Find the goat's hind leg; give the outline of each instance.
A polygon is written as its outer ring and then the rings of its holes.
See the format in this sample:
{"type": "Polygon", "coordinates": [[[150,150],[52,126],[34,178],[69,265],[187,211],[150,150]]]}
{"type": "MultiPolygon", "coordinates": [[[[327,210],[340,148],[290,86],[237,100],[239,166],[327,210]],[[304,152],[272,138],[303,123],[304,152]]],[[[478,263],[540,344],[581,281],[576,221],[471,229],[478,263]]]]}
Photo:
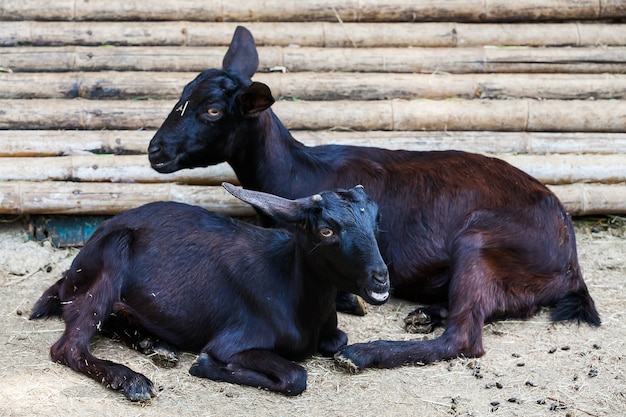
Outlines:
{"type": "Polygon", "coordinates": [[[148,400],[156,394],[152,383],[149,379],[125,366],[114,362],[97,358],[90,351],[89,345],[98,328],[99,324],[91,319],[92,314],[88,313],[74,316],[75,317],[66,321],[66,328],[64,334],[52,347],[50,351],[52,360],[65,365],[115,390],[122,390],[125,396],[132,401],[148,400]]]}
{"type": "Polygon", "coordinates": [[[201,353],[192,365],[189,371],[192,375],[217,381],[221,381],[261,388],[291,396],[298,395],[304,391],[306,387],[307,372],[301,366],[278,355],[268,350],[254,349],[234,354],[227,362],[221,362],[208,352],[201,353]]]}
{"type": "Polygon", "coordinates": [[[89,244],[79,253],[59,290],[59,295],[63,305],[63,318],[65,322],[65,330],[62,336],[51,348],[51,356],[54,361],[64,364],[115,390],[121,390],[132,401],[149,400],[155,393],[152,382],[142,374],[135,372],[123,365],[95,357],[90,351],[90,343],[94,336],[105,324],[119,295],[119,290],[127,275],[129,238],[126,232],[105,236],[103,240],[89,244]],[[116,260],[109,264],[108,260],[116,260]]]}

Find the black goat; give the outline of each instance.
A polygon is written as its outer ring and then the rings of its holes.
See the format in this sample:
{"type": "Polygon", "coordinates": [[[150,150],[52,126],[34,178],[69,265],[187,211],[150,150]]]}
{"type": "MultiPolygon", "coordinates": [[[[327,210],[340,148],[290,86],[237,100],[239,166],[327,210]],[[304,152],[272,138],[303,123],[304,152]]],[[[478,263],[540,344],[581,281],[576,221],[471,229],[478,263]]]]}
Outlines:
{"type": "Polygon", "coordinates": [[[30,319],[62,315],[66,326],[63,335],[51,348],[52,359],[124,393],[130,400],[146,400],[155,394],[151,380],[125,366],[94,357],[89,350],[90,341],[98,331],[114,336],[135,349],[175,362],[177,349],[202,352],[189,370],[195,376],[264,388],[288,395],[298,395],[306,388],[306,370],[294,363],[316,352],[331,356],[347,343],[347,335],[338,329],[334,301],[337,288],[357,293],[373,304],[385,303],[389,294],[388,271],[376,244],[377,207],[359,186],[347,191],[327,192],[296,200],[290,200],[225,184],[228,191],[278,221],[297,225],[292,231],[262,228],[196,207],[172,202],[151,203],[118,215],[102,224],[79,253],[64,276],[46,291],[33,308],[30,319]]]}
{"type": "Polygon", "coordinates": [[[474,357],[483,355],[482,326],[486,321],[510,317],[529,318],[542,307],[553,307],[552,320],[576,320],[599,326],[600,319],[583,279],[577,257],[574,231],[571,220],[556,196],[537,180],[501,160],[459,151],[423,152],[393,151],[377,148],[335,145],[307,147],[295,140],[269,107],[275,102],[268,87],[250,79],[259,64],[252,34],[239,26],[223,62],[223,70],[208,69],[186,86],[179,101],[151,141],[148,156],[153,168],[162,173],[227,161],[244,187],[293,198],[321,190],[358,183],[364,185],[381,211],[379,246],[390,271],[393,295],[433,306],[417,310],[407,318],[409,324],[428,329],[446,320],[446,328],[442,336],[430,341],[387,342],[381,341],[344,347],[336,357],[339,362],[355,371],[365,367],[392,367],[410,363],[426,363],[463,355],[474,357]]]}

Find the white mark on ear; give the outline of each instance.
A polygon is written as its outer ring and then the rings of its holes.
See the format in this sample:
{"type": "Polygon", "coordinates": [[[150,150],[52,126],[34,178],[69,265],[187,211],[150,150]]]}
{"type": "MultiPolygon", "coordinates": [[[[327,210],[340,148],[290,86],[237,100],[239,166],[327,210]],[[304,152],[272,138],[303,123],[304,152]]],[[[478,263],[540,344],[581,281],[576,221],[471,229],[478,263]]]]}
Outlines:
{"type": "Polygon", "coordinates": [[[181,113],[180,115],[182,118],[188,105],[189,101],[186,101],[184,105],[179,106],[175,111],[177,112],[180,111],[181,113]]]}

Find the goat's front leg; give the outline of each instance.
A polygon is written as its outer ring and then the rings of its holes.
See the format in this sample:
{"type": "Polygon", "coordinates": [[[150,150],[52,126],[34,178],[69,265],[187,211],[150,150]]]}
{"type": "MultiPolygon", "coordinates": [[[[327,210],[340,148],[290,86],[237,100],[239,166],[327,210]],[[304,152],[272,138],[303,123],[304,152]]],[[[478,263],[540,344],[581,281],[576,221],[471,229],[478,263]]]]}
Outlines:
{"type": "Polygon", "coordinates": [[[490,262],[482,257],[481,245],[466,244],[455,259],[455,267],[449,290],[449,310],[445,329],[442,335],[432,340],[408,341],[388,341],[380,340],[367,343],[360,343],[344,347],[335,356],[335,360],[350,371],[357,372],[367,367],[390,368],[411,364],[424,364],[454,358],[462,355],[466,357],[478,357],[484,354],[482,339],[482,328],[486,318],[493,314],[495,306],[492,298],[500,298],[504,296],[497,286],[497,271],[490,262]]]}
{"type": "Polygon", "coordinates": [[[208,352],[201,353],[191,367],[189,371],[192,375],[217,381],[221,381],[261,388],[291,396],[297,395],[303,392],[306,387],[307,374],[305,369],[299,365],[280,356],[270,351],[253,349],[234,354],[227,362],[221,362],[208,352]]]}
{"type": "Polygon", "coordinates": [[[327,357],[331,357],[348,343],[348,337],[345,332],[337,328],[338,323],[336,313],[333,313],[321,329],[317,351],[322,355],[327,357]]]}

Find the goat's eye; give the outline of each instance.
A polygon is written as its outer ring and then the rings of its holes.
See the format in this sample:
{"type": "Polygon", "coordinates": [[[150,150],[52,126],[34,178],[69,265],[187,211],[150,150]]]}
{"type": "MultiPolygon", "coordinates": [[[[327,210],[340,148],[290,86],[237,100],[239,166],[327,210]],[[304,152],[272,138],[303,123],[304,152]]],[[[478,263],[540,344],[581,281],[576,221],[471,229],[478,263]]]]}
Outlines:
{"type": "Polygon", "coordinates": [[[319,234],[324,238],[329,238],[333,236],[334,235],[334,231],[332,229],[325,227],[319,230],[319,234]]]}
{"type": "Polygon", "coordinates": [[[220,109],[214,108],[209,108],[207,111],[207,113],[210,117],[215,118],[221,116],[222,112],[220,109]]]}

